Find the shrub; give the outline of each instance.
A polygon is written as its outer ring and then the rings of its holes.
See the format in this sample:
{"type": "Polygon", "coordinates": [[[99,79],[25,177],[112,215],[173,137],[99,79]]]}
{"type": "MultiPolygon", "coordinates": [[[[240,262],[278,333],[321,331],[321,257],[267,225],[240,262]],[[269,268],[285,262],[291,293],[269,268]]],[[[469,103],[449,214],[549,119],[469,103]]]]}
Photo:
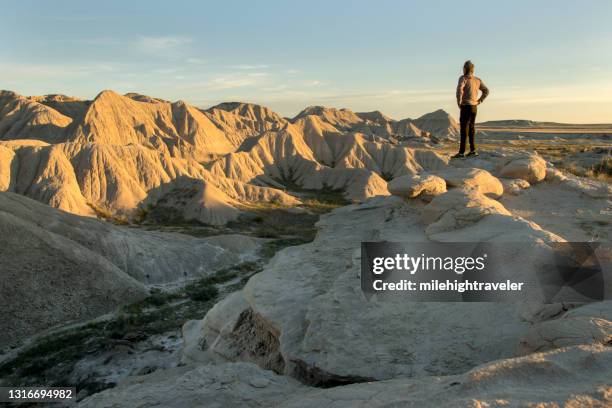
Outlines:
{"type": "Polygon", "coordinates": [[[190,299],[195,301],[204,302],[211,300],[217,297],[219,292],[217,288],[213,285],[206,285],[202,286],[195,285],[187,287],[186,291],[190,299]]]}

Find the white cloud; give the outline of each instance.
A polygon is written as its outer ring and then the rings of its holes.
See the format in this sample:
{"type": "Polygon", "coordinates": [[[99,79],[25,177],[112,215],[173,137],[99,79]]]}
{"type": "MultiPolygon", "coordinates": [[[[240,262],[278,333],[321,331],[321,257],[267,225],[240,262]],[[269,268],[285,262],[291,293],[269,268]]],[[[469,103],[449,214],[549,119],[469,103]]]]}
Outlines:
{"type": "Polygon", "coordinates": [[[262,87],[261,90],[265,92],[277,92],[286,90],[289,87],[285,84],[280,84],[278,85],[266,87],[262,87]]]}
{"type": "Polygon", "coordinates": [[[217,90],[232,89],[245,87],[254,85],[256,84],[256,80],[244,77],[217,77],[208,82],[206,87],[210,89],[217,90]]]}
{"type": "Polygon", "coordinates": [[[252,73],[248,73],[247,76],[252,77],[262,77],[270,75],[269,73],[265,72],[250,72],[252,73]]]}
{"type": "Polygon", "coordinates": [[[256,70],[269,68],[269,65],[250,65],[244,64],[246,65],[237,65],[231,66],[231,68],[241,70],[256,70]]]}
{"type": "Polygon", "coordinates": [[[180,70],[177,68],[173,67],[171,68],[163,68],[154,70],[154,72],[163,75],[167,75],[176,73],[180,70]]]}
{"type": "Polygon", "coordinates": [[[174,36],[141,36],[134,42],[134,46],[141,52],[149,54],[156,54],[174,52],[184,46],[193,42],[193,39],[188,37],[174,36]]]}
{"type": "Polygon", "coordinates": [[[270,73],[264,72],[239,72],[235,73],[220,73],[212,74],[209,80],[193,85],[197,88],[209,91],[233,89],[240,88],[260,86],[265,86],[270,87],[275,85],[273,78],[270,73]]]}
{"type": "Polygon", "coordinates": [[[206,63],[206,61],[205,59],[192,57],[193,58],[188,58],[186,59],[186,63],[191,64],[201,65],[206,63]]]}

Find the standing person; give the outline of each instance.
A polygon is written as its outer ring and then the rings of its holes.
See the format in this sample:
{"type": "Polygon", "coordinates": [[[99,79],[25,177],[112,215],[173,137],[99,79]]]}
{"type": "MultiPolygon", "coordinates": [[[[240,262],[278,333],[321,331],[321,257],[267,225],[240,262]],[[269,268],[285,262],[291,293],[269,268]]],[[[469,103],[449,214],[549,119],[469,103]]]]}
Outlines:
{"type": "Polygon", "coordinates": [[[478,156],[476,150],[474,138],[475,132],[475,121],[477,113],[477,106],[485,100],[489,93],[488,89],[480,78],[474,76],[474,64],[469,60],[464,63],[463,70],[463,74],[459,79],[456,93],[457,103],[460,109],[460,130],[461,136],[459,152],[452,158],[464,158],[465,154],[466,140],[469,135],[470,151],[466,156],[478,156]],[[481,91],[480,98],[477,94],[481,91]]]}

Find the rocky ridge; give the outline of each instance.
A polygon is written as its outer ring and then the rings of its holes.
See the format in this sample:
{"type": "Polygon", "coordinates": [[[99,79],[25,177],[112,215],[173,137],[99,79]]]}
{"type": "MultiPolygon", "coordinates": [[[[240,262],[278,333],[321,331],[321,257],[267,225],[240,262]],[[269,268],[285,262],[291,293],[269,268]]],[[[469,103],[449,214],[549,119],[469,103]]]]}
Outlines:
{"type": "Polygon", "coordinates": [[[399,146],[397,140],[418,140],[424,134],[456,135],[457,123],[440,111],[418,120],[393,121],[381,114],[356,114],[349,111],[318,107],[308,108],[291,120],[286,120],[264,106],[242,103],[224,103],[206,110],[200,110],[182,101],[170,102],[137,94],[120,95],[108,90],[102,92],[91,102],[63,96],[25,97],[9,91],[0,92],[0,189],[25,195],[65,211],[86,216],[103,214],[131,218],[142,209],[155,206],[166,192],[184,188],[186,183],[191,185],[191,196],[183,203],[174,203],[174,210],[186,218],[213,224],[223,224],[236,218],[238,213],[254,203],[269,202],[292,205],[299,201],[283,191],[287,182],[309,189],[345,189],[347,198],[357,200],[388,193],[381,177],[415,173],[424,167],[441,166],[445,161],[431,152],[399,146]],[[399,131],[410,121],[410,132],[399,131]],[[418,129],[416,123],[422,123],[424,131],[418,129]]]}

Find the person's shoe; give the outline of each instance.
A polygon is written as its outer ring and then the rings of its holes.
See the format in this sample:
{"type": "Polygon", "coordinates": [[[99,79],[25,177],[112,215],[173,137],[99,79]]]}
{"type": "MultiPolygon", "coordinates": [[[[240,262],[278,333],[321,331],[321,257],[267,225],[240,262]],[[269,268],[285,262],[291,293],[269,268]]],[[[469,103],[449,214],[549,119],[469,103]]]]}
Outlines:
{"type": "Polygon", "coordinates": [[[467,157],[474,157],[479,156],[478,152],[474,151],[470,151],[467,155],[467,157]]]}
{"type": "Polygon", "coordinates": [[[450,158],[452,159],[460,159],[465,158],[465,154],[463,153],[459,153],[455,154],[455,155],[450,158]]]}

